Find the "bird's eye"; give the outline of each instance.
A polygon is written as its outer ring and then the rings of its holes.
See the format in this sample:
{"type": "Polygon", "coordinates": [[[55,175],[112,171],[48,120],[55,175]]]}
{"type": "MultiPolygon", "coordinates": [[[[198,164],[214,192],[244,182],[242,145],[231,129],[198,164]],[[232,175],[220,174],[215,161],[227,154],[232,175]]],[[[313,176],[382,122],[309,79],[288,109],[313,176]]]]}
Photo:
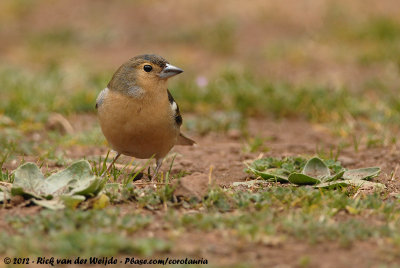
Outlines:
{"type": "Polygon", "coordinates": [[[152,66],[150,65],[144,65],[143,69],[145,70],[143,71],[150,72],[152,70],[152,66]]]}

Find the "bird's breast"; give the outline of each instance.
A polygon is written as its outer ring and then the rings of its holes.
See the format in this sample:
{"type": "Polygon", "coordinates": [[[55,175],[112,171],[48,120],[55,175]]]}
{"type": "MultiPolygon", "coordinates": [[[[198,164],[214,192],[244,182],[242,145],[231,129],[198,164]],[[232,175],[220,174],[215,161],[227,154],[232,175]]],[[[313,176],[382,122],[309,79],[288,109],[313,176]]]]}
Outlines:
{"type": "Polygon", "coordinates": [[[154,155],[157,157],[164,157],[176,143],[179,134],[179,130],[174,123],[173,115],[169,104],[167,94],[164,99],[160,96],[147,99],[146,97],[139,99],[127,96],[111,90],[98,110],[98,115],[102,131],[108,141],[114,150],[123,154],[139,158],[149,158],[154,155]]]}

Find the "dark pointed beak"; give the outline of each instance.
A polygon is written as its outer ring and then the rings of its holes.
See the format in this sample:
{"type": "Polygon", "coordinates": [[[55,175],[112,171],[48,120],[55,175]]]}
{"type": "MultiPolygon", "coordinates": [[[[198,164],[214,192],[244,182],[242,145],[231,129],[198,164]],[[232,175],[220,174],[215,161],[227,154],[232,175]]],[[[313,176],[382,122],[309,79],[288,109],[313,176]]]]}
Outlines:
{"type": "Polygon", "coordinates": [[[159,75],[159,77],[164,79],[169,78],[178,74],[182,73],[183,71],[183,70],[175,66],[168,64],[166,64],[166,65],[159,75]]]}

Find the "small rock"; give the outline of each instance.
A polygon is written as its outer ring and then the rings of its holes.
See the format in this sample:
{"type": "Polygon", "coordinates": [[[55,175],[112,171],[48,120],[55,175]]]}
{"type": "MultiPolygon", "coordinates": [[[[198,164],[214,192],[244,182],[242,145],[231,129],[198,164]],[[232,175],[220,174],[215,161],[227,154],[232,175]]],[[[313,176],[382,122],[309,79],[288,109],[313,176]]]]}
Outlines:
{"type": "Polygon", "coordinates": [[[174,195],[178,197],[184,197],[189,198],[194,197],[200,200],[206,195],[208,191],[209,181],[209,177],[207,174],[203,174],[198,172],[196,172],[190,175],[189,175],[182,178],[181,179],[175,190],[174,195]]]}
{"type": "Polygon", "coordinates": [[[227,136],[231,139],[238,140],[241,136],[241,132],[237,129],[231,129],[227,132],[227,136]]]}
{"type": "Polygon", "coordinates": [[[239,154],[241,151],[241,149],[237,147],[230,147],[229,150],[230,153],[233,154],[239,154]]]}
{"type": "Polygon", "coordinates": [[[180,163],[182,166],[183,167],[188,167],[192,165],[193,164],[192,161],[186,159],[182,159],[180,162],[180,163]]]}

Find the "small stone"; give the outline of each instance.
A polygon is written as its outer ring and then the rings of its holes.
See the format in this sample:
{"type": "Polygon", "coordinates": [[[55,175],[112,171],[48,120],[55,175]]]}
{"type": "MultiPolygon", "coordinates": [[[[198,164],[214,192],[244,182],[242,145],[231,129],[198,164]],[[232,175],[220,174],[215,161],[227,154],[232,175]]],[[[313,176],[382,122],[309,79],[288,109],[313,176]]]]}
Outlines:
{"type": "Polygon", "coordinates": [[[230,129],[229,131],[228,129],[227,136],[231,139],[238,140],[241,136],[241,132],[237,129],[230,129]]]}
{"type": "Polygon", "coordinates": [[[183,197],[190,198],[194,197],[200,200],[206,195],[208,191],[209,181],[209,176],[206,174],[196,172],[192,174],[181,178],[181,179],[175,190],[174,195],[178,197],[183,197]]]}
{"type": "Polygon", "coordinates": [[[192,165],[193,164],[192,161],[186,159],[182,159],[180,162],[181,166],[184,167],[188,167],[192,165]]]}

